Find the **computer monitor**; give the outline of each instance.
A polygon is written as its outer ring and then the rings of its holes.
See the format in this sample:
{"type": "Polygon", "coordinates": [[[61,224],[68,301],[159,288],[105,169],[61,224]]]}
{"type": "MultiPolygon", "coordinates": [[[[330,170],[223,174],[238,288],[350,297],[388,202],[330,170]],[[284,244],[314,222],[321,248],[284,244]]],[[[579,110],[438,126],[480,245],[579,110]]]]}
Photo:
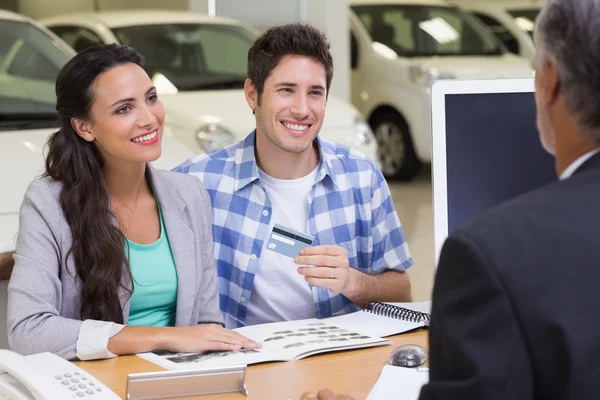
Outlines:
{"type": "Polygon", "coordinates": [[[442,245],[448,235],[492,207],[557,179],[554,164],[554,158],[545,151],[540,142],[536,122],[536,114],[533,79],[498,79],[494,80],[466,81],[452,80],[436,82],[432,87],[432,167],[435,262],[437,266],[442,245]]]}

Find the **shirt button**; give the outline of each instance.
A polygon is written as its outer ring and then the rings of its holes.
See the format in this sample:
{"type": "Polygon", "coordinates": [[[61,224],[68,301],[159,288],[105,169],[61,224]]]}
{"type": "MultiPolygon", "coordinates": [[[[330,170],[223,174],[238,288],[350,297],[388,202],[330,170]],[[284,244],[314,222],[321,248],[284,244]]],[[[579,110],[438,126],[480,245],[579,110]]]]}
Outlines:
{"type": "Polygon", "coordinates": [[[267,210],[263,210],[263,214],[264,216],[268,216],[269,215],[269,211],[267,210]]]}
{"type": "Polygon", "coordinates": [[[255,259],[257,258],[255,254],[253,254],[249,257],[253,260],[257,260],[255,259]]]}
{"type": "Polygon", "coordinates": [[[246,298],[244,297],[243,297],[240,299],[241,303],[245,303],[246,302],[246,298]]]}

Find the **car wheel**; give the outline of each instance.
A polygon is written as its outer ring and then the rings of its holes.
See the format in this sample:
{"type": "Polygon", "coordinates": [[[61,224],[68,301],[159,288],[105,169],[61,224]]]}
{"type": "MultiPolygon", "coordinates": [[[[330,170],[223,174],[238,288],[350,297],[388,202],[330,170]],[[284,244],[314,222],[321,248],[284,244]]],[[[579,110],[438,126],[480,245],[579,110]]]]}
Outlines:
{"type": "Polygon", "coordinates": [[[382,172],[387,180],[410,181],[420,172],[421,163],[415,153],[408,127],[402,117],[396,113],[392,112],[386,112],[374,116],[371,122],[371,126],[378,144],[377,154],[381,164],[382,172]]]}

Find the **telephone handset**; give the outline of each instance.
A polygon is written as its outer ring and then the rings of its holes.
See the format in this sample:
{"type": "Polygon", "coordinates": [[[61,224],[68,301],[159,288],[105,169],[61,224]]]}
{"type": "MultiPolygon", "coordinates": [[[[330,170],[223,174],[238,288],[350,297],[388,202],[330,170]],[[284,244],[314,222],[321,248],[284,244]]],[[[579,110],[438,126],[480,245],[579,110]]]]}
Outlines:
{"type": "Polygon", "coordinates": [[[114,392],[83,370],[68,361],[51,353],[46,352],[27,356],[22,356],[8,350],[0,350],[0,399],[19,400],[62,400],[69,399],[114,400],[121,399],[114,392]]]}

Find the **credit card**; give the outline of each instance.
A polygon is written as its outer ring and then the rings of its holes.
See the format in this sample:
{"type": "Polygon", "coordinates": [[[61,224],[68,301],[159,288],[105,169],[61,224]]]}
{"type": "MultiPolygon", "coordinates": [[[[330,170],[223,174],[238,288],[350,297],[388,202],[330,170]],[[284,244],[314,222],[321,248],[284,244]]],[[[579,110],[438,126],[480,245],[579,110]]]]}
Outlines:
{"type": "Polygon", "coordinates": [[[306,247],[311,246],[314,240],[314,237],[282,226],[278,224],[275,224],[272,231],[266,248],[288,257],[293,258],[300,254],[300,250],[306,247]]]}

